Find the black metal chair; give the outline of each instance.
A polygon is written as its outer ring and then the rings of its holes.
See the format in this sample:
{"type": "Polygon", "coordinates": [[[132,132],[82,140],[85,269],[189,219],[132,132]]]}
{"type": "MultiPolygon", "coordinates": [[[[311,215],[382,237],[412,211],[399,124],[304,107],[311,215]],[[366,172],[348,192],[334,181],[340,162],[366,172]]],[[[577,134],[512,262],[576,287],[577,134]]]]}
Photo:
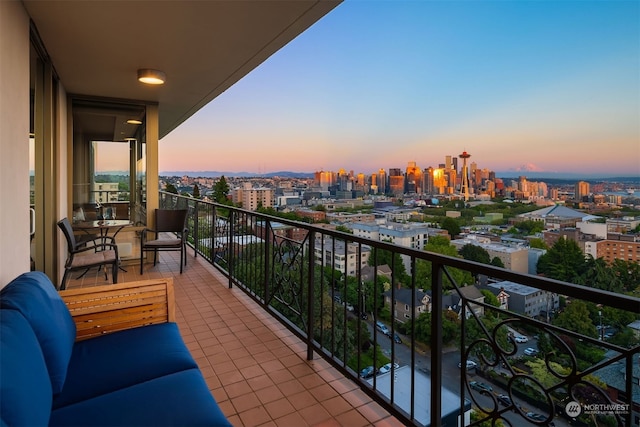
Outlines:
{"type": "Polygon", "coordinates": [[[182,275],[183,267],[187,265],[186,250],[186,245],[188,230],[186,223],[187,215],[188,210],[173,210],[155,209],[155,224],[154,228],[146,228],[142,230],[141,235],[140,274],[143,274],[144,256],[145,252],[154,251],[154,267],[157,262],[157,251],[180,251],[180,272],[182,275]],[[153,233],[155,238],[150,240],[146,233],[153,233]]]}
{"type": "MultiPolygon", "coordinates": [[[[79,240],[75,236],[69,220],[65,217],[56,224],[62,231],[67,241],[68,251],[68,255],[65,265],[65,270],[60,288],[63,291],[66,287],[66,283],[69,273],[76,270],[85,270],[84,275],[90,268],[111,265],[112,271],[113,284],[117,283],[118,266],[119,262],[118,249],[113,238],[106,236],[94,236],[88,235],[79,240]]],[[[105,269],[105,279],[108,279],[106,268],[105,269]]]]}

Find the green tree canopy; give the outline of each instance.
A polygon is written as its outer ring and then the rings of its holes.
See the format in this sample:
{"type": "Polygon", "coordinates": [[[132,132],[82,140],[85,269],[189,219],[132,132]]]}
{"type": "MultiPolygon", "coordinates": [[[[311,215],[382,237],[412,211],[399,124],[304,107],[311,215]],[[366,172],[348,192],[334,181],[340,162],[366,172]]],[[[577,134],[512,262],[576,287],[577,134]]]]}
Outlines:
{"type": "Polygon", "coordinates": [[[490,264],[491,260],[489,253],[483,248],[477,245],[471,244],[465,244],[461,249],[459,253],[464,259],[481,263],[486,264],[490,264]]]}
{"type": "Polygon", "coordinates": [[[496,256],[492,258],[490,264],[496,267],[505,268],[505,266],[503,262],[499,257],[496,256]]]}
{"type": "Polygon", "coordinates": [[[441,228],[447,230],[451,238],[455,238],[455,236],[459,235],[461,231],[460,227],[457,221],[453,218],[449,217],[445,217],[442,221],[441,226],[441,228]]]}
{"type": "Polygon", "coordinates": [[[597,330],[590,317],[590,314],[586,302],[579,300],[572,300],[560,314],[556,318],[553,322],[553,324],[578,333],[592,337],[597,337],[597,330]]]}
{"type": "Polygon", "coordinates": [[[178,190],[177,189],[173,184],[169,183],[168,183],[165,188],[165,191],[169,193],[176,194],[178,194],[178,190]]]}
{"type": "Polygon", "coordinates": [[[228,196],[230,188],[223,174],[214,186],[213,197],[214,201],[219,203],[228,204],[229,200],[228,201],[228,196]]]}
{"type": "Polygon", "coordinates": [[[194,184],[193,191],[193,197],[197,199],[200,199],[201,197],[200,190],[198,184],[194,184]]]}
{"type": "Polygon", "coordinates": [[[548,277],[567,282],[578,283],[581,276],[585,270],[585,257],[582,251],[578,245],[574,240],[561,238],[545,254],[540,257],[537,267],[538,272],[548,277]]]}

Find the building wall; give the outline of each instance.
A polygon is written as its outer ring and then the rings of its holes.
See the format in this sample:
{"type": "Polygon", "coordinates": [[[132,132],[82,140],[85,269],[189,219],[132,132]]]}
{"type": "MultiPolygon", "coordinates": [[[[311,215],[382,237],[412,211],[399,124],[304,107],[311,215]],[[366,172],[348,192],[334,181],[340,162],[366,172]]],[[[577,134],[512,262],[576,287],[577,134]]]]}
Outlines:
{"type": "Polygon", "coordinates": [[[638,263],[640,262],[640,242],[636,242],[612,240],[604,240],[596,242],[597,251],[597,258],[603,258],[610,263],[617,259],[638,263]]]}
{"type": "Polygon", "coordinates": [[[29,76],[29,18],[24,10],[21,2],[13,1],[0,1],[0,73],[0,115],[2,122],[0,126],[0,194],[2,201],[0,208],[0,232],[3,244],[0,248],[0,289],[18,275],[30,269],[30,245],[29,238],[30,222],[28,213],[29,203],[29,76]]]}

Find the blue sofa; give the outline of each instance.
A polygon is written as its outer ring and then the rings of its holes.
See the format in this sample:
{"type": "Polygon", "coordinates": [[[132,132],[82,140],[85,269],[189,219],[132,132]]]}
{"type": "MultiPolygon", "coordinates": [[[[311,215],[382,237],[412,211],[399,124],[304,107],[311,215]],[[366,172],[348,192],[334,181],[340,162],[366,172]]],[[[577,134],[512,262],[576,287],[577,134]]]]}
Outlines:
{"type": "Polygon", "coordinates": [[[230,426],[211,394],[202,374],[182,339],[176,323],[155,319],[157,289],[170,289],[168,298],[172,298],[172,280],[166,288],[154,287],[153,302],[136,303],[131,295],[137,295],[137,286],[127,288],[127,284],[98,287],[103,294],[108,289],[120,290],[117,304],[114,298],[102,305],[111,307],[106,312],[92,301],[101,301],[97,296],[79,298],[76,293],[75,309],[70,309],[46,275],[40,272],[29,272],[18,277],[0,291],[0,426],[230,426]],[[128,329],[113,319],[111,312],[121,302],[131,311],[141,312],[145,325],[128,329]]]}

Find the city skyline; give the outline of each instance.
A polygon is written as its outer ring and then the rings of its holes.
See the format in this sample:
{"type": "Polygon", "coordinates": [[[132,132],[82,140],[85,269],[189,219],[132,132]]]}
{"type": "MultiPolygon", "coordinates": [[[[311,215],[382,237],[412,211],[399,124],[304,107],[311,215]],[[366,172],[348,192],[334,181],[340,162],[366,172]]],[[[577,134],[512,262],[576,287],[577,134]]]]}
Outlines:
{"type": "Polygon", "coordinates": [[[638,176],[640,167],[640,7],[636,1],[527,2],[349,1],[348,0],[160,141],[160,171],[223,171],[261,174],[279,171],[308,172],[344,169],[367,173],[415,162],[422,168],[437,167],[444,157],[468,150],[479,167],[505,173],[566,173],[617,176],[638,176]]]}

